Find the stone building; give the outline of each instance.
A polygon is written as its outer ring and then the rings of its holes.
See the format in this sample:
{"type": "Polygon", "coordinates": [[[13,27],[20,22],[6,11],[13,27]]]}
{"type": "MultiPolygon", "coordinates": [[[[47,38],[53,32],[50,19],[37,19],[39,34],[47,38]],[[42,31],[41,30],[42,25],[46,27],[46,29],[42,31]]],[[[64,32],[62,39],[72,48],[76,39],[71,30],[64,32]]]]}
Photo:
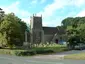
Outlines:
{"type": "Polygon", "coordinates": [[[65,33],[64,29],[63,28],[51,27],[46,27],[42,26],[42,16],[36,16],[34,15],[30,17],[30,42],[33,43],[38,43],[45,42],[43,43],[48,42],[55,42],[57,40],[55,39],[62,40],[62,37],[60,35],[65,33]]]}

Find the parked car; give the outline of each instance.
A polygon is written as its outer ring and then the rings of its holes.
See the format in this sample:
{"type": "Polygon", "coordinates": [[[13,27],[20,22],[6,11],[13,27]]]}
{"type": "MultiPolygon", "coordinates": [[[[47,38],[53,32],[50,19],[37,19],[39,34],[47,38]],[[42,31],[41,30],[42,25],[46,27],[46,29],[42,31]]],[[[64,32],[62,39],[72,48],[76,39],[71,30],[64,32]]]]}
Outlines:
{"type": "Polygon", "coordinates": [[[76,48],[74,49],[78,49],[81,50],[85,49],[85,44],[81,43],[80,43],[74,47],[76,48]]]}

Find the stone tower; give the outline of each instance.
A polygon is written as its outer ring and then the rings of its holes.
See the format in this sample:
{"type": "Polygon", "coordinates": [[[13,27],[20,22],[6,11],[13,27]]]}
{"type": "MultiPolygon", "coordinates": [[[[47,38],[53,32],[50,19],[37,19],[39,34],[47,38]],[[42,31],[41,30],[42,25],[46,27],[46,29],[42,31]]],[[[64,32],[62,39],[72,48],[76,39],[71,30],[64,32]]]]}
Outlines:
{"type": "Polygon", "coordinates": [[[38,43],[38,44],[42,42],[43,42],[43,38],[44,34],[42,27],[42,16],[38,17],[40,16],[32,15],[34,16],[30,17],[30,24],[31,34],[30,38],[31,36],[31,43],[38,43]]]}

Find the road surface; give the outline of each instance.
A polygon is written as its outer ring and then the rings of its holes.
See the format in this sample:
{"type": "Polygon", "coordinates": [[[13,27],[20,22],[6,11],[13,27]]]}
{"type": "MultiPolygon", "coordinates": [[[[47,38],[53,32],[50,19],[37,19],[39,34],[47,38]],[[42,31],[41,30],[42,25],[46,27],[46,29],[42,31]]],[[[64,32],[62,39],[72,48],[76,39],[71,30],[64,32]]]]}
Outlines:
{"type": "Polygon", "coordinates": [[[48,55],[44,55],[34,56],[34,58],[39,58],[42,59],[40,58],[47,59],[64,59],[64,56],[68,55],[73,54],[85,53],[85,50],[72,50],[70,51],[62,52],[54,54],[48,55]]]}
{"type": "Polygon", "coordinates": [[[53,57],[49,56],[51,57],[47,56],[49,58],[45,58],[45,56],[44,56],[41,58],[38,57],[40,56],[28,57],[20,57],[14,56],[4,55],[0,55],[0,64],[85,64],[85,60],[69,60],[59,59],[54,56],[53,57]]]}

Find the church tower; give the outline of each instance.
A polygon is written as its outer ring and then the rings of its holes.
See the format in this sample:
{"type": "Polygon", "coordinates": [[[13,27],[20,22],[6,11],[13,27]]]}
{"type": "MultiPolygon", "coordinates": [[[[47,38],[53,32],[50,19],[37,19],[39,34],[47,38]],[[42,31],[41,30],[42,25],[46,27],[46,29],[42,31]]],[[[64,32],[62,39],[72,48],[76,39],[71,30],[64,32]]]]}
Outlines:
{"type": "Polygon", "coordinates": [[[42,16],[38,16],[34,15],[31,17],[30,18],[30,24],[31,34],[30,38],[31,36],[31,43],[36,43],[34,44],[38,43],[38,44],[42,42],[43,40],[43,35],[42,22],[42,16]]]}

